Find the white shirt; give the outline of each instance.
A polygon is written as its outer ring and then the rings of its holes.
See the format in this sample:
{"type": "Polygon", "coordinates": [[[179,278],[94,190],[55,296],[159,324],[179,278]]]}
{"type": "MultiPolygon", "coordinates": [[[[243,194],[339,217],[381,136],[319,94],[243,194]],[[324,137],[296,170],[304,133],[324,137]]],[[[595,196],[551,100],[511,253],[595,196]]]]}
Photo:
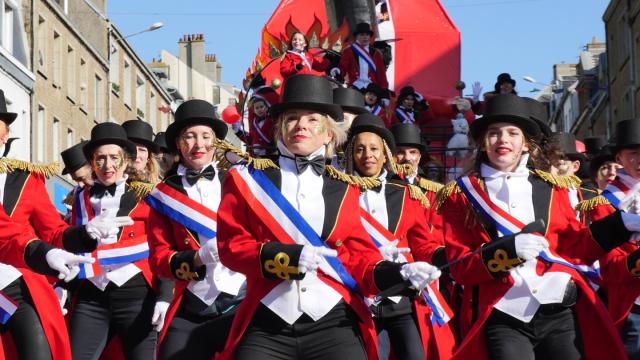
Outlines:
{"type": "MultiPolygon", "coordinates": [[[[342,298],[338,292],[317,277],[316,273],[307,273],[302,280],[283,281],[268,293],[261,301],[268,308],[289,324],[293,324],[299,317],[306,314],[316,322],[329,312],[342,298]]],[[[278,147],[282,155],[279,160],[281,175],[281,191],[284,196],[309,224],[317,234],[321,234],[324,222],[325,205],[322,193],[323,183],[323,177],[315,174],[310,165],[303,173],[298,174],[295,161],[283,156],[294,157],[279,140],[278,147]]],[[[324,155],[325,147],[321,147],[308,157],[312,158],[318,155],[324,155]]]]}
{"type": "MultiPolygon", "coordinates": [[[[372,82],[369,78],[369,66],[362,56],[358,56],[359,68],[359,77],[353,82],[353,86],[359,89],[365,88],[372,82]]],[[[369,53],[369,46],[359,46],[366,51],[365,52],[369,53]]]]}
{"type": "MultiPolygon", "coordinates": [[[[17,269],[10,265],[0,263],[0,290],[4,289],[7,286],[17,279],[21,277],[21,273],[17,269]]],[[[7,174],[2,172],[0,175],[0,205],[1,207],[4,197],[4,190],[6,182],[7,174]]]]}
{"type": "MultiPolygon", "coordinates": [[[[128,263],[130,264],[101,265],[102,274],[98,276],[88,279],[99,289],[104,291],[111,281],[117,286],[121,286],[141,271],[134,263],[128,263]]],[[[108,208],[110,217],[116,217],[120,207],[120,201],[125,192],[127,175],[125,174],[124,178],[116,182],[117,186],[113,196],[107,192],[100,198],[92,196],[90,198],[91,206],[95,216],[99,215],[108,208]]],[[[118,235],[112,235],[107,243],[112,243],[117,240],[118,235]]],[[[98,246],[104,245],[102,239],[98,241],[98,246]]]]}
{"type": "MultiPolygon", "coordinates": [[[[205,278],[200,281],[191,281],[187,288],[191,292],[208,305],[212,304],[221,292],[224,292],[231,295],[237,295],[245,282],[245,276],[239,273],[234,272],[227,268],[220,261],[214,266],[207,265],[205,278]]],[[[218,174],[210,181],[204,178],[200,178],[193,186],[189,184],[184,176],[187,170],[181,163],[177,170],[177,175],[182,176],[182,184],[189,197],[199,203],[217,212],[221,199],[221,185],[219,179],[218,174]]],[[[201,245],[209,241],[215,241],[217,244],[217,238],[207,238],[205,235],[198,233],[198,238],[201,245]]],[[[203,168],[204,169],[211,165],[215,170],[218,163],[214,161],[203,168]]]]}
{"type": "MultiPolygon", "coordinates": [[[[633,177],[629,175],[622,169],[617,171],[617,179],[630,189],[632,189],[640,180],[633,177]]],[[[640,305],[640,296],[636,298],[634,302],[636,305],[640,305]]]]}
{"type": "MultiPolygon", "coordinates": [[[[510,274],[514,281],[513,285],[497,303],[494,307],[526,323],[532,319],[541,304],[558,303],[562,302],[567,284],[571,278],[570,274],[562,272],[548,272],[541,276],[537,275],[536,268],[537,260],[525,262],[521,265],[510,270],[510,274]]],[[[483,163],[480,171],[485,183],[488,195],[492,202],[525,224],[535,221],[535,216],[532,198],[532,184],[528,181],[529,171],[526,166],[528,155],[524,154],[516,170],[512,172],[499,171],[483,163]]],[[[505,235],[498,232],[498,236],[505,235]]]]}

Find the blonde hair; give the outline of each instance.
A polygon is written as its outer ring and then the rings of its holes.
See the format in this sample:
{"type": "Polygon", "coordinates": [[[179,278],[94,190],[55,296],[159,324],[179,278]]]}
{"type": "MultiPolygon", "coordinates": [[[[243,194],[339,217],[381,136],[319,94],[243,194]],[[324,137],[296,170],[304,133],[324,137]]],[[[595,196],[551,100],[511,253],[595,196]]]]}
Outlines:
{"type": "Polygon", "coordinates": [[[160,178],[159,173],[159,165],[153,154],[149,150],[149,156],[145,168],[141,170],[136,170],[133,165],[133,161],[128,161],[127,169],[125,171],[129,177],[128,180],[131,181],[138,181],[153,184],[157,184],[160,178]]]}
{"type": "MultiPolygon", "coordinates": [[[[328,145],[326,143],[326,148],[325,157],[329,158],[333,156],[336,149],[346,142],[347,138],[347,132],[330,116],[326,114],[318,112],[323,120],[325,125],[327,126],[327,132],[331,134],[332,138],[328,145]]],[[[279,114],[276,121],[274,139],[282,141],[286,132],[286,123],[283,118],[292,111],[290,109],[279,114]]]]}

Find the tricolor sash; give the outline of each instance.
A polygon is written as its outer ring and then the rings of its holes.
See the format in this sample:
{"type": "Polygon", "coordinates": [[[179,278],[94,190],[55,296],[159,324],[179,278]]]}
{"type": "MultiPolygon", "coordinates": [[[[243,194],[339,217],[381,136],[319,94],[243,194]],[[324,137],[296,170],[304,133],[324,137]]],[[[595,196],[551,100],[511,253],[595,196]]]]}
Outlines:
{"type": "Polygon", "coordinates": [[[0,290],[0,324],[4,325],[8,322],[9,318],[14,314],[18,307],[18,304],[2,292],[0,290]]]}
{"type": "MultiPolygon", "coordinates": [[[[480,185],[476,177],[462,176],[455,181],[471,204],[486,221],[494,225],[497,230],[505,236],[516,234],[522,230],[525,226],[524,224],[492,202],[489,197],[480,185]]],[[[600,276],[599,268],[585,265],[576,265],[557,255],[552,253],[548,248],[540,252],[539,257],[548,262],[562,265],[573,269],[590,278],[596,278],[600,276]]]]}
{"type": "Polygon", "coordinates": [[[352,49],[354,53],[357,57],[361,58],[366,62],[369,67],[370,70],[373,70],[373,72],[377,72],[377,68],[374,61],[368,51],[364,48],[355,42],[353,42],[351,46],[352,49]]]}
{"type": "Polygon", "coordinates": [[[620,181],[614,180],[613,182],[609,183],[603,191],[601,196],[605,197],[614,208],[619,209],[619,205],[622,200],[626,195],[630,189],[620,181]]]}
{"type": "Polygon", "coordinates": [[[376,106],[369,108],[370,113],[377,116],[381,116],[380,115],[382,111],[382,106],[378,105],[374,105],[376,106]]]}
{"type": "MultiPolygon", "coordinates": [[[[453,312],[444,299],[438,289],[432,288],[438,284],[434,282],[421,291],[421,295],[426,303],[431,309],[431,314],[430,316],[432,324],[437,324],[441,327],[445,325],[453,316],[453,312]]],[[[396,238],[390,231],[383,226],[371,215],[365,209],[361,208],[360,213],[362,223],[369,234],[374,244],[379,248],[389,244],[396,238]]],[[[401,254],[398,255],[401,262],[407,262],[406,258],[401,254]]]]}
{"type": "MultiPolygon", "coordinates": [[[[230,170],[227,175],[233,178],[238,187],[252,211],[256,214],[255,221],[261,221],[272,231],[278,241],[287,244],[309,245],[319,247],[328,247],[325,243],[302,216],[289,202],[280,191],[268,178],[262,171],[247,167],[243,162],[230,170]]],[[[356,281],[349,273],[340,260],[336,257],[325,257],[319,267],[322,272],[344,285],[352,291],[359,292],[356,281]]]]}
{"type": "Polygon", "coordinates": [[[304,52],[300,52],[289,50],[287,50],[287,53],[289,53],[299,57],[302,59],[303,64],[309,68],[309,70],[312,70],[312,67],[307,58],[305,53],[304,52]]]}
{"type": "MultiPolygon", "coordinates": [[[[271,145],[272,141],[262,132],[262,130],[257,121],[258,119],[254,116],[253,122],[253,126],[256,132],[262,141],[266,144],[271,145]]],[[[265,117],[263,121],[263,126],[265,126],[268,119],[265,117]]]]}
{"type": "Polygon", "coordinates": [[[414,113],[408,113],[403,110],[399,107],[398,106],[395,110],[395,115],[399,118],[401,123],[406,124],[408,123],[411,124],[415,123],[414,113]]]}

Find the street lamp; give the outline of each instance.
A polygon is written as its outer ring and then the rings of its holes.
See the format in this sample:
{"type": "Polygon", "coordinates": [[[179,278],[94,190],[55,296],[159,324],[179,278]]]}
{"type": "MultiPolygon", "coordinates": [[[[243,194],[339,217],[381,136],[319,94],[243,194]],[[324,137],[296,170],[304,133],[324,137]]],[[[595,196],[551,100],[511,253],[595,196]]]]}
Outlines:
{"type": "Polygon", "coordinates": [[[163,23],[161,22],[155,22],[148,28],[144,30],[134,33],[127,35],[121,38],[121,39],[125,39],[136,35],[157,30],[163,27],[163,23]]]}
{"type": "Polygon", "coordinates": [[[531,83],[540,85],[544,86],[548,86],[551,84],[546,84],[538,82],[535,78],[532,77],[527,75],[528,76],[523,76],[522,79],[526,81],[531,83]]]}

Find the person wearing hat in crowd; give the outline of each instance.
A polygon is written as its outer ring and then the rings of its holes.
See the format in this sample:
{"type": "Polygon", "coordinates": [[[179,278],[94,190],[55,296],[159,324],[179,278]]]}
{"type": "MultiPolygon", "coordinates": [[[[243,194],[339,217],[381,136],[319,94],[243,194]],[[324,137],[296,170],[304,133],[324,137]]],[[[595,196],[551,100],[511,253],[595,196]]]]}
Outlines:
{"type": "Polygon", "coordinates": [[[319,55],[315,55],[308,51],[308,42],[304,34],[300,32],[294,32],[291,36],[287,50],[281,59],[280,66],[280,72],[285,82],[290,77],[297,74],[317,74],[317,72],[324,72],[328,70],[331,64],[330,60],[324,57],[326,53],[319,55]]]}
{"type": "Polygon", "coordinates": [[[385,124],[388,129],[391,126],[389,117],[387,115],[387,111],[385,101],[388,103],[388,98],[387,91],[385,91],[377,85],[371,82],[367,87],[361,90],[364,96],[365,102],[365,108],[371,113],[381,118],[385,124]]]}
{"type": "MultiPolygon", "coordinates": [[[[601,271],[608,309],[624,344],[629,359],[636,359],[640,357],[640,307],[640,247],[637,240],[637,234],[630,236],[620,234],[620,241],[632,239],[608,254],[600,260],[601,271]]],[[[580,210],[587,212],[591,221],[597,221],[619,211],[623,211],[628,214],[640,214],[640,194],[638,190],[640,179],[640,171],[637,164],[640,159],[640,122],[635,118],[617,123],[613,143],[611,148],[615,161],[623,167],[617,170],[615,179],[609,183],[600,196],[584,202],[579,205],[580,210]]]]}
{"type": "Polygon", "coordinates": [[[483,101],[477,101],[473,102],[472,109],[476,115],[482,115],[485,102],[493,96],[500,94],[512,94],[517,95],[517,91],[515,90],[516,84],[516,80],[511,78],[511,75],[508,73],[502,73],[498,75],[495,85],[494,83],[494,90],[489,92],[484,93],[483,97],[483,101]]]}
{"type": "Polygon", "coordinates": [[[621,166],[615,162],[615,158],[610,145],[604,137],[601,136],[597,137],[589,137],[584,140],[586,150],[586,154],[589,160],[589,176],[591,180],[596,186],[598,190],[604,190],[609,183],[614,180],[616,176],[616,172],[621,166]]]}
{"type": "Polygon", "coordinates": [[[137,181],[152,184],[158,183],[159,179],[159,166],[153,154],[159,151],[158,147],[153,140],[154,135],[152,126],[144,121],[136,119],[125,121],[122,125],[127,134],[127,138],[135,144],[136,148],[136,156],[134,160],[127,169],[128,181],[137,181]]]}
{"type": "Polygon", "coordinates": [[[368,112],[365,106],[364,98],[361,92],[354,89],[341,87],[333,89],[333,103],[341,107],[343,114],[343,120],[342,125],[345,130],[348,131],[355,117],[358,115],[368,112]]]}
{"type": "Polygon", "coordinates": [[[290,78],[284,86],[282,102],[273,108],[276,125],[276,138],[280,155],[276,164],[246,157],[229,171],[223,187],[223,198],[219,209],[218,246],[220,260],[232,269],[247,275],[247,296],[238,308],[222,359],[274,359],[335,358],[364,359],[377,357],[376,334],[372,318],[363,298],[407,280],[420,291],[438,276],[438,270],[425,263],[399,264],[384,260],[366,232],[359,218],[359,186],[366,188],[378,185],[380,181],[347,175],[326,164],[326,158],[333,156],[333,149],[344,141],[346,134],[334,120],[342,118],[342,109],[333,103],[331,84],[325,78],[309,75],[298,75],[290,78]]]}
{"type": "Polygon", "coordinates": [[[154,143],[157,147],[158,151],[154,156],[155,157],[160,169],[159,173],[159,177],[163,179],[168,171],[173,168],[174,164],[178,163],[178,157],[173,153],[169,150],[166,140],[165,132],[158,132],[154,139],[154,143]]]}
{"type": "MultiPolygon", "coordinates": [[[[381,119],[374,115],[367,113],[356,117],[350,129],[346,148],[347,174],[377,178],[381,184],[380,188],[366,190],[360,196],[360,210],[367,213],[362,216],[364,228],[371,229],[370,234],[384,259],[390,261],[402,263],[417,260],[431,262],[435,251],[442,248],[442,242],[437,242],[432,239],[426,217],[426,210],[430,205],[422,192],[418,188],[401,181],[386,181],[389,176],[396,173],[397,169],[392,155],[395,145],[392,133],[387,129],[381,119]]],[[[397,359],[450,358],[455,340],[447,322],[433,326],[430,318],[434,315],[428,308],[424,298],[418,297],[413,299],[408,296],[394,296],[379,300],[375,298],[370,306],[378,333],[386,330],[390,339],[392,351],[397,359]]],[[[433,291],[439,291],[434,286],[433,291]]]]}
{"type": "Polygon", "coordinates": [[[245,278],[242,274],[230,270],[220,260],[216,235],[217,214],[221,199],[221,187],[225,172],[220,169],[216,156],[216,144],[225,138],[228,128],[224,122],[216,117],[213,105],[203,100],[188,100],[179,106],[175,114],[175,121],[166,129],[166,138],[170,151],[177,153],[180,159],[178,165],[169,172],[146,200],[152,208],[148,226],[152,270],[164,278],[170,278],[176,281],[175,296],[166,318],[167,323],[160,336],[159,359],[208,359],[222,351],[233,320],[236,308],[244,296],[245,278]]]}
{"type": "Polygon", "coordinates": [[[271,155],[275,152],[275,143],[273,137],[273,120],[271,114],[271,107],[279,102],[279,95],[273,87],[263,86],[254,90],[249,103],[250,112],[248,116],[249,128],[249,132],[245,133],[242,129],[242,119],[231,126],[236,135],[247,144],[253,156],[260,157],[271,155]]]}
{"type": "Polygon", "coordinates": [[[343,51],[338,68],[331,69],[331,75],[335,76],[339,74],[346,78],[348,86],[360,89],[366,88],[371,82],[383,89],[389,89],[383,57],[380,51],[373,47],[373,41],[374,33],[369,23],[358,23],[353,33],[354,39],[350,46],[346,47],[343,51]]]}
{"type": "Polygon", "coordinates": [[[415,91],[415,89],[411,86],[405,86],[400,91],[400,93],[397,99],[396,106],[391,121],[391,125],[400,124],[413,124],[418,126],[421,126],[424,121],[424,113],[428,110],[429,106],[427,102],[421,94],[415,91]]]}
{"type": "Polygon", "coordinates": [[[452,275],[463,287],[463,307],[459,314],[464,340],[454,355],[454,359],[534,359],[624,358],[624,350],[612,322],[602,304],[586,280],[586,276],[595,276],[596,270],[587,267],[607,252],[627,242],[629,236],[640,228],[640,216],[616,212],[593,223],[588,227],[579,222],[569,201],[567,191],[572,184],[571,178],[553,176],[537,167],[541,152],[535,150],[540,128],[531,116],[529,104],[514,94],[495,95],[487,102],[484,116],[471,124],[471,133],[477,149],[474,165],[466,175],[450,183],[440,191],[438,207],[443,216],[447,259],[458,262],[450,267],[452,275]]]}
{"type": "Polygon", "coordinates": [[[69,175],[74,182],[76,182],[79,187],[92,186],[94,182],[91,168],[86,159],[82,149],[86,142],[87,141],[83,141],[61,152],[60,155],[64,164],[64,167],[61,173],[63,175],[69,175]]]}
{"type": "Polygon", "coordinates": [[[73,359],[92,359],[102,353],[111,337],[117,335],[120,341],[123,356],[129,359],[148,359],[156,357],[157,331],[162,328],[165,314],[172,298],[173,285],[170,281],[159,280],[150,270],[148,261],[149,251],[146,229],[150,209],[142,199],[150,192],[152,186],[146,183],[127,181],[126,167],[136,158],[136,145],[128,139],[126,131],[120,124],[105,122],[94,126],[91,132],[91,138],[82,148],[95,176],[94,186],[86,186],[77,193],[72,212],[72,224],[85,229],[89,236],[83,236],[67,242],[65,248],[73,252],[95,254],[96,262],[92,267],[84,269],[80,276],[83,280],[75,293],[74,306],[71,313],[69,329],[73,359]]]}

